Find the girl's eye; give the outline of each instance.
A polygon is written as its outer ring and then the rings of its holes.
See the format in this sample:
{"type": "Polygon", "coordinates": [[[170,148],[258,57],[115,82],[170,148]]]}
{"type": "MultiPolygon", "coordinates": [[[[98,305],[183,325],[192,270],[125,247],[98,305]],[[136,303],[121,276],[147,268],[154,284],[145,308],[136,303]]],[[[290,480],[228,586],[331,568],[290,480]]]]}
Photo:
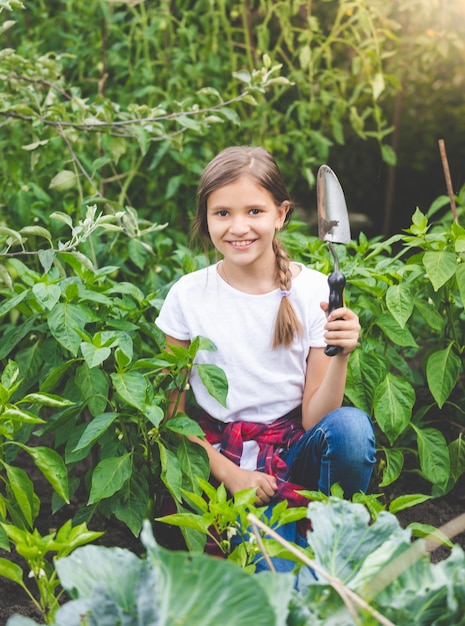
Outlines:
{"type": "Polygon", "coordinates": [[[253,215],[259,215],[261,212],[261,210],[257,208],[254,208],[250,210],[250,213],[253,215]]]}
{"type": "Polygon", "coordinates": [[[220,210],[215,214],[221,217],[224,217],[228,215],[228,211],[226,210],[220,210]]]}

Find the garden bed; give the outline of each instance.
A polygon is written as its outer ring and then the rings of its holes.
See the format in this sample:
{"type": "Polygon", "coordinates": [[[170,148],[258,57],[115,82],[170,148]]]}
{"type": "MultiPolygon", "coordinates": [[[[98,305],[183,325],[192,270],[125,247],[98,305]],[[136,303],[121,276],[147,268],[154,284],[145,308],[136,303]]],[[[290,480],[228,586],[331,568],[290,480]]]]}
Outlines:
{"type": "MultiPolygon", "coordinates": [[[[452,492],[442,497],[430,500],[400,512],[396,515],[403,526],[416,522],[440,527],[465,512],[465,477],[462,477],[452,492]]],[[[36,491],[41,500],[41,511],[36,524],[41,533],[45,533],[62,525],[84,502],[77,496],[73,498],[70,505],[51,517],[50,512],[51,488],[27,457],[23,460],[30,476],[34,481],[36,491]]],[[[7,579],[0,577],[0,626],[4,626],[10,616],[16,613],[28,616],[42,623],[40,614],[20,587],[7,579]]],[[[143,546],[122,523],[113,520],[107,523],[105,533],[97,543],[107,546],[117,546],[127,548],[137,554],[142,552],[143,546]]],[[[427,492],[429,486],[413,474],[403,474],[400,479],[385,492],[389,499],[408,493],[427,492]]],[[[432,560],[436,562],[447,557],[451,551],[444,547],[438,547],[432,554],[432,560]]],[[[0,551],[0,556],[14,561],[23,566],[23,562],[17,555],[0,551]]],[[[454,537],[454,542],[465,548],[465,531],[454,537]]],[[[91,522],[90,527],[97,529],[91,522]]]]}

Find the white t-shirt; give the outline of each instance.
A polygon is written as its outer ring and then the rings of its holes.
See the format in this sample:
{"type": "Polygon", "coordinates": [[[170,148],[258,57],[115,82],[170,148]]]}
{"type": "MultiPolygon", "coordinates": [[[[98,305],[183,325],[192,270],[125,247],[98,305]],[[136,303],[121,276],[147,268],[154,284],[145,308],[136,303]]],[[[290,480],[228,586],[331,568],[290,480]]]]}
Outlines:
{"type": "Polygon", "coordinates": [[[229,384],[226,409],[210,395],[193,367],[190,377],[190,384],[199,405],[211,416],[223,422],[240,420],[263,423],[271,423],[301,404],[305,381],[307,357],[310,347],[326,347],[323,336],[326,317],[319,303],[328,300],[327,276],[302,265],[300,273],[293,279],[290,298],[303,328],[302,337],[296,336],[291,347],[271,348],[276,317],[281,298],[280,289],[258,295],[247,294],[232,287],[222,279],[216,264],[184,276],[172,286],[155,323],[166,334],[180,340],[191,340],[197,336],[207,337],[216,345],[217,351],[198,350],[195,362],[216,365],[224,370],[229,384]]]}

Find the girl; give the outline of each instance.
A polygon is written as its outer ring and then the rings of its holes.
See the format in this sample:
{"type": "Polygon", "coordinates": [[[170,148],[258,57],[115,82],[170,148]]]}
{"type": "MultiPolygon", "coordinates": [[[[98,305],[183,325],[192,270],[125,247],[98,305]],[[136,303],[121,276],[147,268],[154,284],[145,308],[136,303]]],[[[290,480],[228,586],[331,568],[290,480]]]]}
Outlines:
{"type": "Polygon", "coordinates": [[[193,368],[190,383],[197,402],[205,414],[200,421],[207,439],[195,439],[208,453],[212,477],[225,485],[230,494],[249,488],[256,489],[257,505],[272,504],[286,498],[290,505],[302,503],[295,489],[318,489],[328,494],[332,483],[340,483],[347,497],[358,491],[366,491],[371,477],[375,450],[372,423],[365,413],[350,407],[342,407],[349,355],[356,348],[360,327],[357,315],[343,306],[327,316],[328,285],[326,276],[288,259],[275,234],[289,221],[293,208],[279,169],[272,156],[264,148],[243,146],[224,149],[205,168],[199,183],[197,211],[193,233],[214,246],[222,258],[218,263],[182,277],[170,290],[155,324],[166,334],[167,344],[185,346],[197,335],[209,338],[218,347],[216,352],[199,351],[198,362],[214,363],[225,371],[229,385],[226,409],[210,396],[193,368]],[[341,347],[334,358],[323,354],[326,343],[341,347]]]}

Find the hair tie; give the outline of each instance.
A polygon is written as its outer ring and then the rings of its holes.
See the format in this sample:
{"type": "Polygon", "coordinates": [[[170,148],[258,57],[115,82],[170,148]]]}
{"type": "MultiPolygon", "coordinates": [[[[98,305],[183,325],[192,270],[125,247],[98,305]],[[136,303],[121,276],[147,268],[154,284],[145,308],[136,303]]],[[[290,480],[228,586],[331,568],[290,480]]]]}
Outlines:
{"type": "Polygon", "coordinates": [[[281,297],[289,297],[291,293],[291,291],[289,290],[281,290],[281,297]]]}

